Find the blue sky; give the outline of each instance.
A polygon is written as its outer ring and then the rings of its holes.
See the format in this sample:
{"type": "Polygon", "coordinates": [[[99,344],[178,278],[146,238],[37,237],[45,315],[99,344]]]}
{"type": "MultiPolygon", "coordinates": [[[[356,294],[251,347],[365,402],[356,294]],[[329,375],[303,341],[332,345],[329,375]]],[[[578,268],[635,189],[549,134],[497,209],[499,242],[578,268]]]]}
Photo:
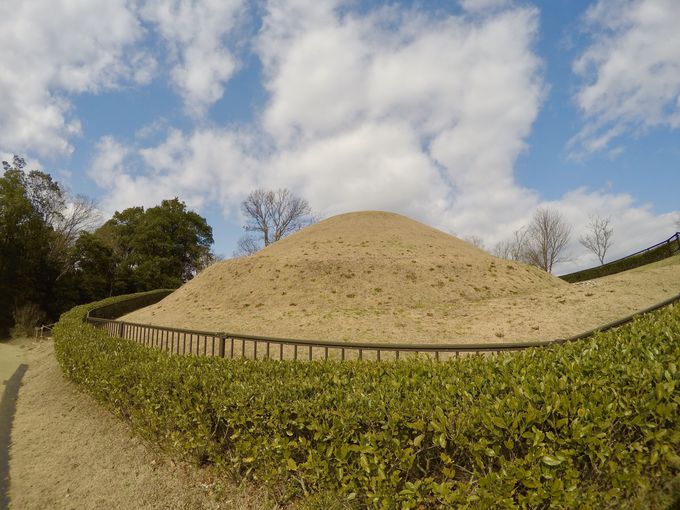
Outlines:
{"type": "Polygon", "coordinates": [[[150,0],[93,2],[89,0],[33,0],[0,7],[0,155],[22,154],[76,192],[94,197],[105,214],[135,205],[151,206],[175,195],[206,217],[214,229],[215,252],[230,257],[241,234],[239,204],[252,189],[287,187],[308,200],[320,218],[352,210],[381,209],[399,212],[462,237],[480,236],[489,249],[524,225],[538,207],[557,207],[574,227],[569,260],[558,267],[558,272],[596,263],[577,241],[592,215],[610,216],[616,232],[612,258],[666,238],[678,228],[680,175],[680,37],[675,26],[680,16],[680,3],[673,0],[559,0],[543,1],[463,0],[456,1],[262,0],[150,0]]]}

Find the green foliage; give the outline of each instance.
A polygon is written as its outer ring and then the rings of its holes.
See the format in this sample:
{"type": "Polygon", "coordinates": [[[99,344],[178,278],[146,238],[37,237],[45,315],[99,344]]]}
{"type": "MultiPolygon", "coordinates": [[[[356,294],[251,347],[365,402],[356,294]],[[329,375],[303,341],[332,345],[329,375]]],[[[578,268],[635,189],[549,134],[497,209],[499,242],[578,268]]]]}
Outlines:
{"type": "Polygon", "coordinates": [[[111,338],[81,321],[88,310],[119,301],[115,298],[73,309],[64,315],[54,331],[57,356],[66,375],[130,423],[140,433],[202,463],[212,463],[234,476],[249,477],[269,485],[283,499],[303,499],[303,507],[348,508],[666,508],[680,468],[680,306],[676,305],[648,315],[628,325],[579,342],[494,356],[469,356],[441,363],[421,359],[384,363],[366,361],[334,362],[251,361],[168,355],[125,340],[111,338]]]}
{"type": "Polygon", "coordinates": [[[674,255],[680,252],[680,241],[676,238],[656,248],[643,253],[614,261],[603,265],[569,274],[560,276],[560,278],[570,283],[574,283],[588,280],[622,272],[665,259],[674,255]]]}
{"type": "Polygon", "coordinates": [[[56,270],[51,263],[49,256],[49,246],[53,230],[44,221],[39,210],[35,208],[30,199],[32,192],[29,184],[37,179],[35,173],[31,172],[32,180],[27,177],[22,170],[22,160],[17,159],[18,167],[5,165],[5,171],[0,180],[0,338],[6,335],[14,322],[12,315],[13,311],[27,303],[37,303],[41,308],[45,308],[49,291],[49,285],[54,279],[56,270]]]}
{"type": "Polygon", "coordinates": [[[103,306],[99,306],[94,310],[90,311],[89,316],[93,318],[108,319],[115,319],[131,312],[151,305],[157,303],[175,291],[170,289],[161,289],[153,291],[135,294],[124,299],[115,299],[111,302],[103,306]]]}
{"type": "MultiPolygon", "coordinates": [[[[213,243],[212,230],[204,218],[191,211],[187,211],[184,203],[176,199],[162,201],[161,205],[145,210],[141,207],[133,207],[117,213],[94,234],[100,246],[97,253],[99,264],[103,264],[103,270],[89,274],[101,275],[101,279],[111,283],[113,293],[144,291],[161,287],[175,288],[191,278],[211,260],[210,247],[213,243]],[[101,249],[107,247],[114,260],[114,268],[112,276],[101,249]]],[[[108,294],[101,294],[96,297],[102,297],[108,294]]]]}
{"type": "MultiPolygon", "coordinates": [[[[40,171],[26,171],[26,161],[16,155],[11,163],[3,162],[4,173],[0,177],[0,338],[5,337],[15,323],[13,312],[28,304],[35,304],[53,320],[62,312],[80,303],[89,302],[113,295],[159,288],[176,288],[214,260],[210,247],[213,243],[212,230],[204,218],[186,208],[185,204],[177,199],[163,201],[160,206],[150,208],[134,207],[115,213],[114,217],[94,232],[87,232],[99,224],[96,207],[84,197],[69,197],[61,185],[48,174],[40,171]]],[[[18,324],[16,330],[27,331],[25,324],[18,324]]]]}
{"type": "Polygon", "coordinates": [[[35,327],[45,323],[47,319],[47,316],[43,310],[41,310],[39,306],[33,303],[25,303],[25,304],[18,306],[13,313],[14,323],[10,331],[10,335],[14,338],[33,336],[35,327]]]}

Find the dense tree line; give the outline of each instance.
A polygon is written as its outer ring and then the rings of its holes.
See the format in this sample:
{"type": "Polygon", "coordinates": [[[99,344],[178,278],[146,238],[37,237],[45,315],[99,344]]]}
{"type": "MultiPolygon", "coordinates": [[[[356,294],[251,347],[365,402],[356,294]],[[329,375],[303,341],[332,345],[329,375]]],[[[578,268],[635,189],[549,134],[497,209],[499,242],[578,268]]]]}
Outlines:
{"type": "Polygon", "coordinates": [[[215,259],[210,249],[213,243],[212,229],[203,217],[187,209],[185,204],[176,198],[162,201],[160,205],[152,208],[134,207],[116,213],[103,224],[93,203],[83,197],[71,197],[49,174],[35,170],[27,171],[25,160],[15,156],[12,163],[3,162],[4,173],[0,178],[0,338],[9,334],[12,327],[18,332],[39,322],[56,319],[60,313],[75,305],[118,294],[162,288],[178,287],[215,259]]]}

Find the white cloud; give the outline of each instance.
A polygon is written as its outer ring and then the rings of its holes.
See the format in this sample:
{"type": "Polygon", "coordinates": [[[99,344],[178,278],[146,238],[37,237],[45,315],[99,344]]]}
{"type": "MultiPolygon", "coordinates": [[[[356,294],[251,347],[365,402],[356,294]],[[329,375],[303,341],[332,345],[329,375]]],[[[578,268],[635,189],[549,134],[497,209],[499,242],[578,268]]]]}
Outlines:
{"type": "MultiPolygon", "coordinates": [[[[530,7],[515,7],[486,11],[472,17],[466,15],[434,18],[400,7],[381,8],[360,16],[342,2],[311,2],[291,0],[269,2],[255,47],[262,62],[268,102],[248,132],[227,128],[202,128],[189,132],[171,131],[163,144],[127,149],[105,138],[100,144],[101,160],[109,163],[93,166],[108,175],[108,203],[120,207],[138,204],[151,205],[164,198],[179,195],[192,207],[204,208],[218,203],[228,217],[238,224],[238,204],[254,187],[288,187],[307,198],[322,217],[350,210],[383,209],[400,212],[458,235],[478,234],[491,246],[528,222],[536,206],[557,206],[575,227],[575,238],[585,227],[589,214],[599,212],[616,218],[617,239],[615,248],[621,255],[653,241],[669,224],[670,215],[655,215],[650,207],[637,204],[631,196],[583,189],[571,192],[554,202],[542,202],[537,192],[517,184],[513,166],[524,148],[545,93],[541,62],[532,49],[538,32],[538,12],[530,7]],[[127,165],[117,163],[122,152],[127,165]]],[[[559,270],[568,270],[576,264],[589,265],[591,261],[580,258],[559,270]]]]}
{"type": "Polygon", "coordinates": [[[573,236],[568,250],[573,259],[557,266],[555,272],[560,274],[586,267],[590,267],[599,263],[595,256],[588,252],[579,244],[578,239],[581,235],[586,234],[590,215],[597,215],[610,218],[614,229],[613,245],[607,256],[607,261],[622,257],[659,242],[676,231],[675,220],[675,213],[655,214],[650,204],[638,204],[631,194],[619,194],[603,191],[589,191],[583,187],[566,193],[560,200],[541,204],[547,207],[554,207],[563,213],[566,219],[573,227],[573,236]]]}
{"type": "Polygon", "coordinates": [[[436,20],[408,10],[382,9],[362,17],[338,13],[332,4],[316,4],[312,15],[293,14],[300,2],[290,2],[283,9],[280,2],[269,10],[258,45],[272,98],[263,116],[264,127],[279,151],[273,158],[280,182],[292,175],[302,189],[315,189],[309,198],[330,212],[342,207],[371,208],[388,200],[384,193],[362,193],[352,198],[342,190],[379,188],[402,193],[389,200],[405,213],[417,209],[420,218],[449,229],[459,229],[462,223],[487,233],[496,231],[499,208],[507,221],[513,221],[533,198],[533,194],[514,185],[513,162],[523,149],[543,96],[541,65],[531,48],[537,31],[537,12],[530,8],[509,9],[472,22],[456,15],[436,20]],[[486,210],[489,214],[476,214],[472,226],[463,218],[472,211],[486,210]],[[336,179],[328,175],[328,168],[335,169],[336,179]]]}
{"type": "Polygon", "coordinates": [[[0,124],[0,149],[25,154],[30,153],[48,156],[68,154],[72,149],[69,139],[81,132],[80,122],[72,115],[69,94],[92,93],[117,87],[124,81],[147,82],[155,62],[148,55],[132,49],[130,45],[143,37],[143,31],[128,2],[121,0],[95,3],[89,1],[46,0],[26,2],[0,2],[0,124]]]}
{"type": "Polygon", "coordinates": [[[406,123],[394,122],[382,122],[371,124],[362,124],[331,137],[301,145],[295,149],[278,154],[270,160],[262,177],[266,185],[273,187],[292,187],[308,198],[314,210],[320,212],[325,216],[353,210],[370,209],[400,211],[416,218],[428,218],[435,212],[440,212],[448,207],[447,185],[436,166],[421,150],[418,137],[406,123]]]}
{"type": "Polygon", "coordinates": [[[307,2],[293,0],[269,2],[256,47],[264,67],[265,85],[271,96],[254,134],[248,136],[225,129],[202,129],[190,134],[175,132],[160,146],[137,151],[150,170],[147,176],[117,176],[121,184],[112,192],[126,200],[137,195],[127,184],[153,175],[159,189],[209,201],[229,199],[237,202],[254,186],[288,186],[304,194],[320,214],[325,215],[352,209],[381,208],[400,211],[453,231],[463,225],[494,236],[503,230],[497,218],[514,225],[535,200],[535,193],[515,185],[512,167],[531,129],[543,96],[541,64],[531,49],[537,30],[537,11],[532,8],[516,8],[472,20],[455,16],[433,18],[402,7],[381,8],[360,16],[340,2],[307,2]]]}
{"type": "Polygon", "coordinates": [[[578,151],[588,153],[606,149],[612,140],[626,133],[635,133],[654,126],[680,127],[680,31],[677,24],[680,19],[680,2],[673,0],[599,0],[586,14],[585,21],[592,37],[592,43],[574,63],[573,70],[585,80],[575,98],[586,119],[584,127],[572,142],[578,151]]]}
{"type": "Polygon", "coordinates": [[[169,48],[172,67],[170,73],[172,81],[182,97],[188,110],[191,114],[199,117],[205,114],[207,108],[222,97],[226,83],[232,76],[237,68],[237,58],[225,45],[226,39],[237,30],[245,5],[244,0],[148,0],[142,10],[142,17],[147,21],[153,23],[169,48]]]}
{"type": "Polygon", "coordinates": [[[129,147],[111,137],[104,137],[99,140],[90,166],[89,175],[101,188],[108,191],[101,203],[102,209],[110,213],[140,204],[146,207],[157,205],[164,199],[180,196],[192,208],[200,208],[213,203],[221,204],[226,214],[231,214],[238,209],[241,198],[255,186],[253,166],[255,161],[245,153],[252,137],[248,134],[214,130],[196,131],[189,137],[173,129],[162,144],[152,148],[129,147]],[[141,168],[152,168],[148,173],[141,172],[141,168]]]}
{"type": "Polygon", "coordinates": [[[466,11],[474,13],[496,8],[503,7],[511,3],[510,0],[459,0],[462,7],[466,11]]]}
{"type": "Polygon", "coordinates": [[[103,2],[84,0],[36,0],[29,2],[0,2],[0,150],[51,157],[67,155],[72,151],[71,138],[81,135],[82,127],[70,103],[73,96],[86,93],[95,94],[129,84],[142,85],[149,84],[157,73],[158,63],[143,44],[149,34],[142,21],[155,28],[169,49],[170,76],[191,114],[199,116],[223,95],[225,84],[237,68],[236,58],[224,44],[226,39],[237,31],[245,3],[241,0],[206,0],[201,2],[184,0],[114,0],[103,2]]]}

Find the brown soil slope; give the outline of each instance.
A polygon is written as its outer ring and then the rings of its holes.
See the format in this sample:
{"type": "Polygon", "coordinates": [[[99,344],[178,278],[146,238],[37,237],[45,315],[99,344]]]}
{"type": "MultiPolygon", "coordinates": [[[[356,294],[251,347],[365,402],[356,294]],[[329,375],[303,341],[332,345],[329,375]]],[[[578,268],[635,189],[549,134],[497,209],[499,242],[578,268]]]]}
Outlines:
{"type": "Polygon", "coordinates": [[[463,331],[451,321],[462,316],[475,303],[549,290],[558,292],[569,288],[565,282],[528,265],[498,259],[450,235],[399,215],[385,212],[359,212],[336,216],[309,227],[249,257],[229,260],[213,265],[160,303],[128,315],[123,320],[197,329],[284,337],[384,341],[442,342],[458,338],[463,331]]]}

